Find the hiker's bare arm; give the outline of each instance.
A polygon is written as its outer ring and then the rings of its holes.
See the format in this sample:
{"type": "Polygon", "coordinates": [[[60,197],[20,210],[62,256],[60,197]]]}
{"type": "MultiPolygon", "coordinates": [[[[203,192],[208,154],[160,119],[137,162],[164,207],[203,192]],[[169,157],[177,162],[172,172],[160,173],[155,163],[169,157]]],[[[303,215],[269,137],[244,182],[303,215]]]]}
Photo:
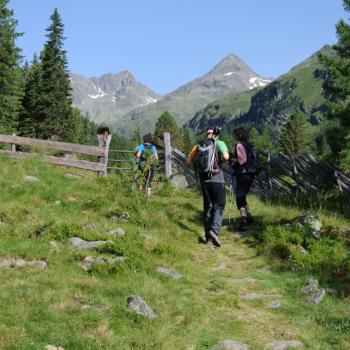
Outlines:
{"type": "Polygon", "coordinates": [[[137,152],[136,155],[137,158],[140,158],[141,156],[141,152],[137,152]]]}
{"type": "Polygon", "coordinates": [[[222,157],[222,159],[226,161],[229,160],[229,154],[226,150],[226,152],[223,152],[222,157]]]}
{"type": "Polygon", "coordinates": [[[193,158],[188,157],[186,161],[187,165],[191,166],[193,162],[192,159],[193,158]]]}

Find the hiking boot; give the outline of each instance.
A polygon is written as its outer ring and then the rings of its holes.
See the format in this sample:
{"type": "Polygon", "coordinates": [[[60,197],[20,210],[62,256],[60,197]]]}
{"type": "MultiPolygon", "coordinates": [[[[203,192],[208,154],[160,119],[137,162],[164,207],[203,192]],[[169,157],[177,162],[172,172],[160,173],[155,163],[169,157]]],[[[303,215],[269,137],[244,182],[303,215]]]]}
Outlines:
{"type": "Polygon", "coordinates": [[[247,218],[245,217],[241,217],[240,220],[240,222],[238,230],[241,231],[246,231],[248,227],[247,226],[247,218]]]}
{"type": "Polygon", "coordinates": [[[214,244],[211,238],[206,238],[205,243],[209,245],[214,245],[214,244]]]}
{"type": "Polygon", "coordinates": [[[221,247],[222,245],[219,239],[219,237],[214,231],[210,230],[208,233],[209,237],[212,241],[215,246],[217,247],[221,247]]]}
{"type": "Polygon", "coordinates": [[[255,218],[254,220],[253,216],[249,213],[248,212],[246,220],[248,226],[249,225],[255,223],[255,218]]]}

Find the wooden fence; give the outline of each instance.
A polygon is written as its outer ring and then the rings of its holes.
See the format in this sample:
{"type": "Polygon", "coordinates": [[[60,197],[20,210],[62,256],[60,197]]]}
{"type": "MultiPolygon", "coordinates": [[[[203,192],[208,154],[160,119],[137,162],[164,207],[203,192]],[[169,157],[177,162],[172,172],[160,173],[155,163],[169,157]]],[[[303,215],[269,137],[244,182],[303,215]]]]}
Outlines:
{"type": "MultiPolygon", "coordinates": [[[[315,158],[312,154],[306,153],[296,157],[292,158],[281,153],[271,155],[265,151],[260,151],[263,159],[264,167],[255,180],[252,188],[252,192],[260,196],[271,196],[282,195],[290,197],[294,196],[299,192],[312,197],[325,190],[331,185],[338,185],[339,190],[345,194],[350,195],[350,178],[333,168],[329,165],[315,158]]],[[[186,162],[187,157],[179,150],[173,149],[171,153],[172,161],[174,165],[182,167],[186,176],[195,180],[195,173],[187,167],[186,162]]],[[[224,173],[225,179],[228,185],[232,174],[228,162],[222,166],[224,173]]]]}
{"type": "Polygon", "coordinates": [[[95,171],[99,174],[106,174],[107,168],[109,144],[111,140],[111,134],[106,137],[98,134],[99,143],[101,147],[77,144],[43,140],[25,137],[20,137],[13,135],[6,135],[0,134],[0,143],[7,144],[11,144],[11,150],[0,149],[0,154],[6,155],[11,159],[24,159],[36,156],[44,162],[54,164],[95,171]],[[39,150],[43,152],[46,150],[55,150],[61,152],[68,153],[80,154],[97,157],[97,162],[78,159],[73,159],[66,156],[54,156],[31,152],[33,150],[39,150]],[[16,146],[24,146],[29,147],[30,152],[17,151],[16,146]]]}

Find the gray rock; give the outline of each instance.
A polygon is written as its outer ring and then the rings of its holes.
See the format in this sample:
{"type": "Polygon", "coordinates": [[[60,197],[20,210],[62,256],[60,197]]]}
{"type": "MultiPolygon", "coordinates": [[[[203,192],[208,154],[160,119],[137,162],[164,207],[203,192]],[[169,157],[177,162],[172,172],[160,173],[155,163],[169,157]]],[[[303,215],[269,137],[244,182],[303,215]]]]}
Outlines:
{"type": "Polygon", "coordinates": [[[24,177],[24,181],[27,182],[32,182],[32,183],[36,182],[40,182],[40,181],[37,177],[33,176],[30,176],[28,175],[24,177]]]}
{"type": "Polygon", "coordinates": [[[170,181],[171,184],[175,190],[179,190],[184,189],[189,187],[189,185],[185,176],[183,175],[176,175],[172,177],[170,181]]]}
{"type": "Polygon", "coordinates": [[[308,303],[314,304],[317,305],[322,301],[326,294],[326,293],[325,289],[319,289],[314,292],[306,299],[308,303]]]}
{"type": "Polygon", "coordinates": [[[278,301],[272,301],[264,305],[268,308],[275,309],[276,309],[281,307],[282,305],[282,303],[278,301]]]}
{"type": "Polygon", "coordinates": [[[304,294],[308,294],[314,292],[318,290],[318,287],[319,283],[317,279],[310,279],[304,286],[300,291],[304,294]]]}
{"type": "Polygon", "coordinates": [[[249,345],[233,340],[225,340],[221,341],[209,350],[249,350],[251,347],[249,345]]]}
{"type": "Polygon", "coordinates": [[[69,173],[68,173],[63,176],[66,178],[68,178],[78,180],[82,178],[80,175],[73,174],[69,173]]]}
{"type": "Polygon", "coordinates": [[[173,278],[177,280],[181,279],[183,277],[180,273],[170,270],[166,268],[160,267],[159,267],[155,270],[160,273],[168,276],[173,278]]]}
{"type": "Polygon", "coordinates": [[[319,216],[318,215],[308,214],[302,217],[304,225],[307,225],[311,230],[315,231],[320,232],[320,231],[322,227],[322,223],[319,216]]]}
{"type": "Polygon", "coordinates": [[[112,230],[108,232],[108,235],[115,237],[116,237],[124,236],[125,235],[125,231],[121,228],[117,228],[117,229],[112,230]]]}
{"type": "Polygon", "coordinates": [[[106,241],[95,241],[89,242],[82,239],[78,237],[73,237],[68,240],[70,246],[76,249],[78,249],[91,250],[100,246],[107,243],[106,241]]]}
{"type": "Polygon", "coordinates": [[[248,293],[241,296],[242,299],[245,300],[254,300],[262,298],[266,296],[265,294],[261,293],[251,292],[253,293],[248,293]]]}
{"type": "Polygon", "coordinates": [[[127,222],[130,218],[131,217],[129,213],[129,212],[126,211],[122,213],[121,218],[123,221],[127,222]]]}
{"type": "Polygon", "coordinates": [[[284,350],[298,348],[303,347],[303,345],[301,342],[292,340],[293,341],[277,341],[267,344],[267,349],[270,350],[284,350]]]}
{"type": "Polygon", "coordinates": [[[88,269],[93,265],[113,264],[123,262],[127,259],[124,257],[118,257],[114,258],[104,257],[96,257],[88,256],[84,258],[84,259],[81,263],[82,267],[86,269],[88,269]]]}
{"type": "Polygon", "coordinates": [[[249,283],[253,283],[258,282],[258,280],[251,278],[242,278],[240,279],[234,279],[233,281],[237,283],[243,283],[241,284],[249,283]]]}
{"type": "Polygon", "coordinates": [[[50,345],[46,345],[45,350],[64,350],[64,348],[60,346],[56,347],[58,346],[50,345]]]}
{"type": "Polygon", "coordinates": [[[77,200],[77,198],[76,197],[72,197],[72,196],[68,198],[68,201],[71,202],[76,202],[77,200]]]}
{"type": "Polygon", "coordinates": [[[42,260],[36,260],[28,261],[24,259],[20,258],[6,257],[3,258],[0,258],[0,267],[5,267],[14,268],[26,266],[31,266],[40,268],[42,270],[46,269],[48,263],[42,260]]]}
{"type": "Polygon", "coordinates": [[[150,318],[156,318],[157,316],[150,306],[147,305],[144,300],[140,297],[135,295],[132,295],[128,297],[127,302],[127,309],[139,315],[141,315],[150,318]]]}

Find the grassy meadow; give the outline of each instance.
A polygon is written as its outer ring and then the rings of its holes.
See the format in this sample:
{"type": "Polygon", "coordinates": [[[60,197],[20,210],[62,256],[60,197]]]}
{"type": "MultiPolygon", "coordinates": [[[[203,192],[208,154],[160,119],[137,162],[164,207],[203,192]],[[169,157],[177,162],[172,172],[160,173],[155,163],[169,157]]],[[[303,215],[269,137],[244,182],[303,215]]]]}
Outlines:
{"type": "MultiPolygon", "coordinates": [[[[81,180],[65,177],[70,170],[42,164],[35,159],[15,162],[0,157],[0,258],[11,257],[46,261],[49,266],[43,271],[33,266],[10,268],[0,267],[0,349],[13,350],[40,350],[51,344],[66,350],[109,349],[141,349],[200,350],[209,349],[222,339],[233,339],[249,344],[253,350],[264,350],[268,343],[279,340],[297,340],[303,343],[305,349],[333,350],[350,348],[350,304],[348,299],[327,295],[320,305],[308,305],[299,290],[310,277],[319,278],[322,287],[334,288],[333,281],[323,276],[322,272],[299,268],[295,270],[286,262],[267,254],[259,245],[259,236],[265,228],[301,214],[301,210],[292,205],[271,204],[250,196],[251,207],[259,220],[244,238],[235,232],[232,223],[234,208],[231,214],[227,205],[222,233],[223,247],[219,249],[200,243],[203,232],[201,223],[202,205],[201,195],[193,190],[175,192],[166,184],[147,199],[136,191],[132,192],[129,176],[121,177],[111,175],[104,178],[78,171],[73,172],[82,175],[81,180]],[[159,317],[151,319],[136,315],[126,309],[128,295],[140,295],[153,309],[159,317]],[[79,264],[87,256],[126,257],[126,262],[83,269],[79,264]],[[67,239],[75,236],[88,240],[109,240],[107,244],[92,251],[76,250],[68,246],[67,239]],[[182,273],[183,279],[176,280],[156,272],[156,267],[164,267],[182,273]],[[119,227],[125,230],[125,236],[110,238],[108,232],[119,227]],[[275,310],[265,307],[270,301],[278,301],[283,305],[275,310]],[[25,175],[38,177],[38,182],[24,182],[25,175]],[[259,298],[249,298],[252,292],[258,294],[259,298]],[[131,218],[125,219],[125,211],[131,218]],[[231,215],[231,225],[227,222],[231,215]]],[[[350,227],[350,223],[345,217],[321,210],[320,215],[325,224],[341,229],[350,227]]]]}

